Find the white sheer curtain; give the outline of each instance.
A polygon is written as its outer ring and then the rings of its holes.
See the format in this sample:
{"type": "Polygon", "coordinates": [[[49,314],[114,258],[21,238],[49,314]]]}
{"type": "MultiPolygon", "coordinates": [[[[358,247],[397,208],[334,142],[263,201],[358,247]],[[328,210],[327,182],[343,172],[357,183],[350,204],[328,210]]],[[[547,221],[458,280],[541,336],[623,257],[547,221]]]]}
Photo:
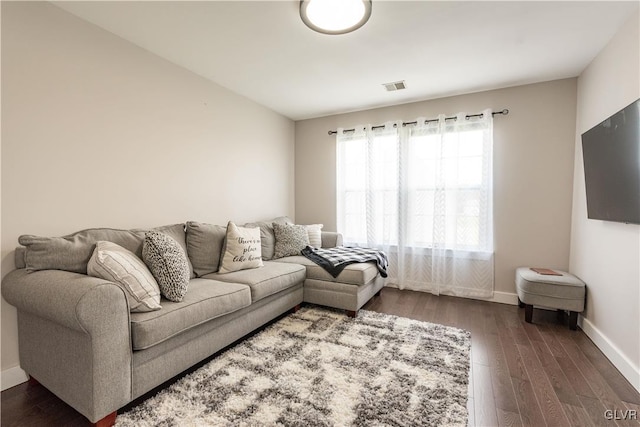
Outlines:
{"type": "Polygon", "coordinates": [[[493,295],[492,143],[492,114],[487,110],[479,117],[466,118],[466,113],[459,113],[456,120],[446,120],[444,115],[428,123],[422,118],[417,119],[417,125],[403,127],[401,123],[386,123],[383,128],[357,125],[355,132],[337,131],[337,208],[338,230],[344,234],[346,244],[381,248],[386,251],[390,259],[389,283],[401,288],[463,296],[489,297],[493,295]]]}

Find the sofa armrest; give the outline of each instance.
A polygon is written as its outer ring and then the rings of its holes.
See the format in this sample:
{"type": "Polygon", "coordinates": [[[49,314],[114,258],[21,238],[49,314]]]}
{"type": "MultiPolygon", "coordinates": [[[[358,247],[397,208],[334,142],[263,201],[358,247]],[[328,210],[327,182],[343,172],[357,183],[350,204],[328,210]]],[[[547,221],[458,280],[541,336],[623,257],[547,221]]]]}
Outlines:
{"type": "Polygon", "coordinates": [[[330,248],[344,245],[343,244],[343,237],[341,233],[336,232],[322,231],[321,235],[322,241],[322,248],[330,248]]]}
{"type": "Polygon", "coordinates": [[[75,273],[53,270],[45,270],[30,273],[23,269],[10,272],[2,281],[2,294],[5,300],[17,308],[20,364],[22,368],[60,398],[94,422],[123,406],[131,400],[132,388],[132,357],[129,307],[123,289],[108,281],[75,273]]]}
{"type": "Polygon", "coordinates": [[[18,309],[78,331],[90,333],[95,331],[97,325],[95,317],[106,315],[105,310],[111,312],[118,310],[129,312],[126,297],[123,290],[115,284],[106,280],[70,272],[54,270],[45,270],[29,273],[23,268],[9,273],[2,281],[2,295],[6,301],[13,305],[18,309]]]}

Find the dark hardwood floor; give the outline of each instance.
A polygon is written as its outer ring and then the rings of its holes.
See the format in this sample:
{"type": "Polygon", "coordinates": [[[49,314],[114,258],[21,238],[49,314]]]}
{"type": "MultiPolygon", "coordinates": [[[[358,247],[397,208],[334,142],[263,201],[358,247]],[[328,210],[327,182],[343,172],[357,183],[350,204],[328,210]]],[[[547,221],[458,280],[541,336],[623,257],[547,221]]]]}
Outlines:
{"type": "MultiPolygon", "coordinates": [[[[524,309],[508,305],[385,288],[380,297],[375,297],[365,305],[364,309],[462,328],[472,333],[471,368],[468,405],[470,426],[640,426],[640,420],[621,419],[633,411],[640,414],[640,395],[626,380],[581,330],[569,331],[567,315],[559,319],[556,312],[541,310],[534,311],[534,325],[524,322],[524,309]],[[607,410],[616,419],[608,420],[604,417],[607,410]]],[[[26,383],[1,392],[1,426],[87,426],[89,421],[41,386],[26,383]]]]}
{"type": "Polygon", "coordinates": [[[524,322],[524,308],[480,301],[385,288],[381,297],[372,299],[364,308],[371,310],[462,328],[470,331],[472,336],[471,369],[468,407],[471,426],[640,426],[639,420],[606,420],[604,410],[610,410],[616,419],[639,409],[640,395],[581,330],[569,331],[567,314],[559,318],[557,312],[535,309],[532,325],[524,322]]]}

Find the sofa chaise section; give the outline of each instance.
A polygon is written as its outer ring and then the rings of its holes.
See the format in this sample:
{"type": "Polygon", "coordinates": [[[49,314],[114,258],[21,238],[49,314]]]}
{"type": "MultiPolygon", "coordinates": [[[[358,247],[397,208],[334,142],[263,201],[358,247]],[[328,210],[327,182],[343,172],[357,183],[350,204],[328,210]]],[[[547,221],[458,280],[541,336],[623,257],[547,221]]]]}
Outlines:
{"type": "Polygon", "coordinates": [[[381,277],[374,263],[356,263],[346,266],[342,272],[335,278],[320,266],[303,256],[291,256],[275,260],[278,262],[302,265],[306,268],[306,277],[304,283],[304,301],[310,303],[346,310],[349,315],[354,317],[359,309],[372,297],[380,292],[385,283],[385,279],[381,277]]]}

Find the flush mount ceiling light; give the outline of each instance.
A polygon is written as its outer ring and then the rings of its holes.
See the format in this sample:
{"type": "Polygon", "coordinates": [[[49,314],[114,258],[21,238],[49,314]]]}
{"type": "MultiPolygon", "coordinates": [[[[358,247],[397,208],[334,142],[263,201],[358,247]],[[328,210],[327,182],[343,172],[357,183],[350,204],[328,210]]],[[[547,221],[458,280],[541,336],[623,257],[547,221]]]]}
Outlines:
{"type": "Polygon", "coordinates": [[[303,21],[307,26],[315,31],[326,34],[343,34],[351,32],[363,26],[368,20],[371,14],[372,4],[371,0],[300,0],[300,15],[303,21]]]}

